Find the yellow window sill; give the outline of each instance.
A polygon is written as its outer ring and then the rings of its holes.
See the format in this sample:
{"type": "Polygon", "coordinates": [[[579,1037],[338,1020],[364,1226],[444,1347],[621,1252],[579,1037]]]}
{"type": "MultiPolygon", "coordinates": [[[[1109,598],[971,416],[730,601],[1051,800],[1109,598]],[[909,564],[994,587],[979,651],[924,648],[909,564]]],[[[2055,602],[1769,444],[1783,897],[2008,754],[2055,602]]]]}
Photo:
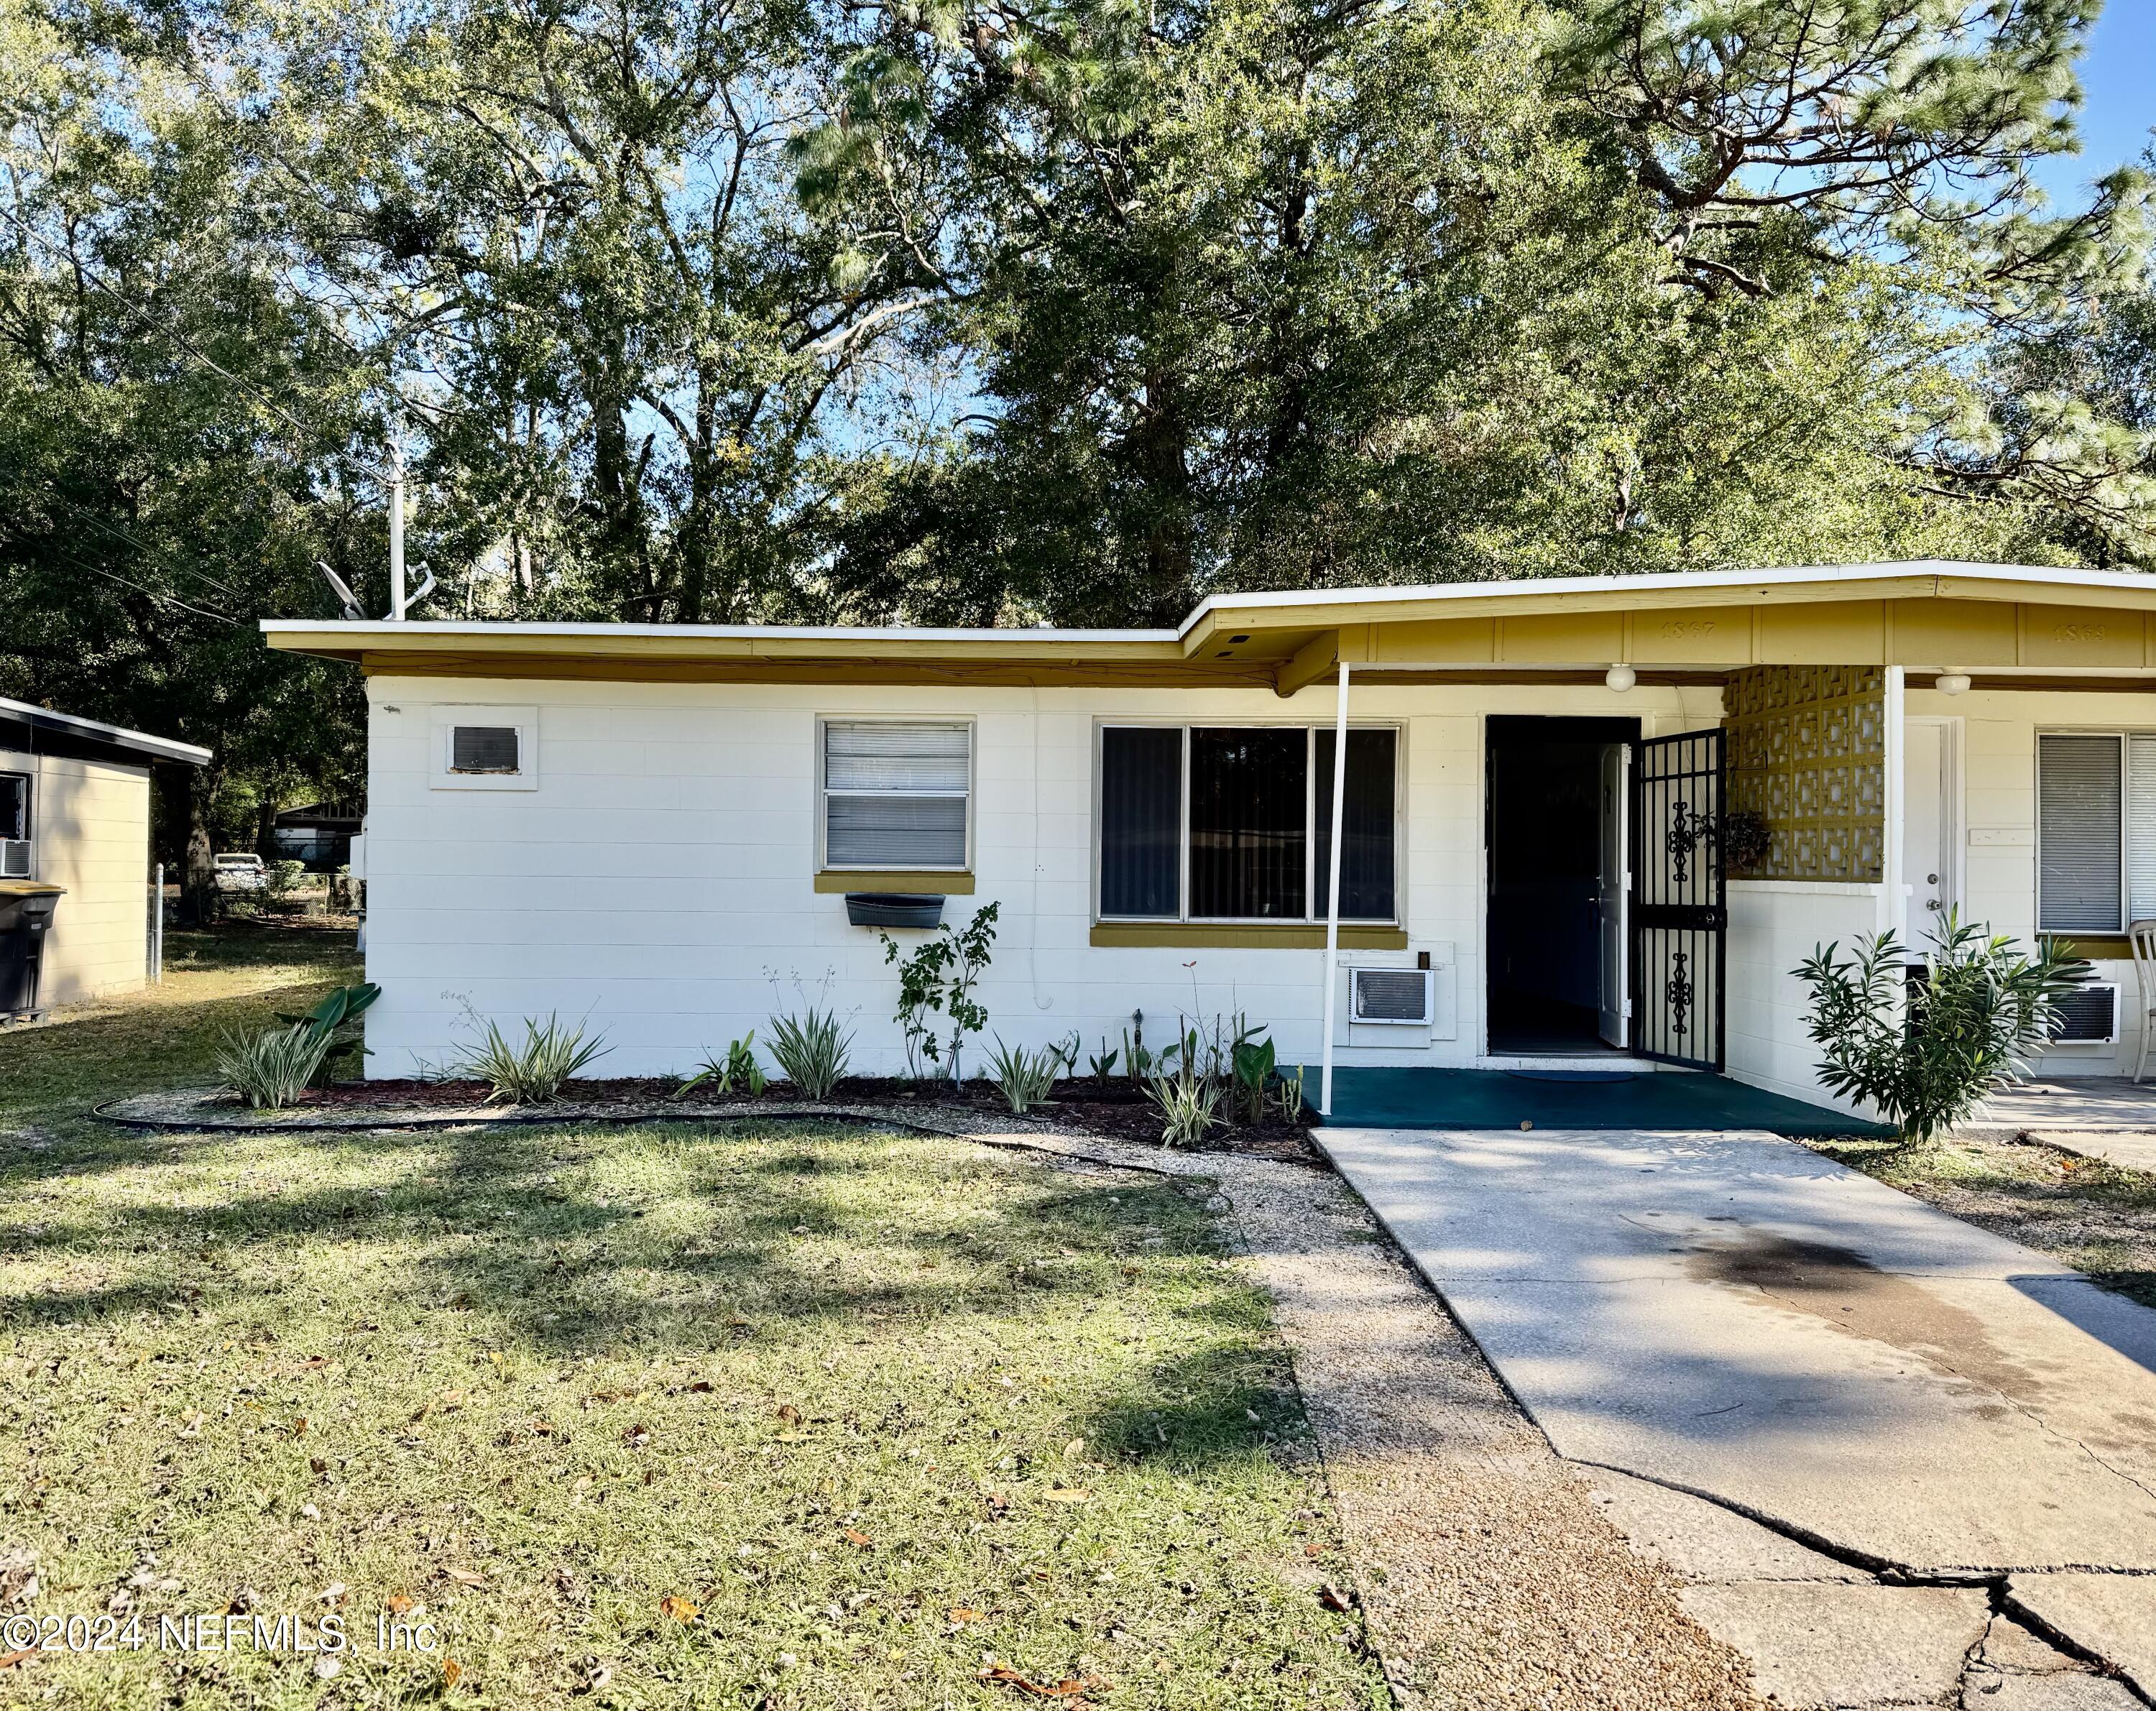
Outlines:
{"type": "MultiPolygon", "coordinates": [[[[1259,948],[1323,949],[1327,927],[1306,922],[1101,922],[1092,927],[1090,943],[1096,947],[1163,947],[1259,948]]],[[[1399,927],[1342,923],[1338,941],[1341,948],[1359,950],[1405,949],[1409,935],[1399,927]]]]}
{"type": "Polygon", "coordinates": [[[935,895],[972,895],[975,890],[975,876],[969,872],[902,871],[829,871],[814,876],[814,891],[821,895],[856,892],[935,895]]]}

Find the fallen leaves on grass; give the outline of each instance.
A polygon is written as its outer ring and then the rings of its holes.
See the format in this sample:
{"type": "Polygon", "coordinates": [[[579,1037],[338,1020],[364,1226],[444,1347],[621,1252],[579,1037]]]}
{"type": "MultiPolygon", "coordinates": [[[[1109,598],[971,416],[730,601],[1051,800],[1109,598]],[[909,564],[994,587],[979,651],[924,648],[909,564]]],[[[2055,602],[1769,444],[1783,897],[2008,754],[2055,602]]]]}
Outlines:
{"type": "Polygon", "coordinates": [[[856,1528],[848,1526],[842,1529],[842,1536],[850,1544],[859,1549],[865,1550],[874,1549],[874,1541],[870,1537],[856,1528]]]}
{"type": "Polygon", "coordinates": [[[1097,1678],[1070,1678],[1052,1684],[1034,1681],[1008,1666],[996,1664],[979,1671],[978,1680],[1008,1686],[1029,1695],[1045,1698],[1060,1698],[1074,1708],[1082,1703],[1082,1696],[1090,1685],[1098,1685],[1097,1678]]]}
{"type": "Polygon", "coordinates": [[[948,1612],[949,1620],[953,1626],[960,1626],[978,1621],[982,1619],[981,1612],[977,1609],[963,1606],[953,1606],[948,1612]]]}
{"type": "Polygon", "coordinates": [[[0,1657],[0,1670],[15,1667],[38,1656],[36,1647],[20,1649],[0,1657]]]}
{"type": "Polygon", "coordinates": [[[662,1614],[685,1626],[693,1622],[698,1615],[699,1606],[690,1600],[676,1595],[669,1595],[660,1600],[660,1609],[662,1614]]]}
{"type": "Polygon", "coordinates": [[[1319,1588],[1318,1595],[1319,1601],[1327,1610],[1343,1613],[1351,1611],[1354,1606],[1353,1596],[1329,1582],[1319,1588]]]}
{"type": "Polygon", "coordinates": [[[454,1688],[462,1678],[465,1672],[462,1665],[453,1657],[445,1657],[443,1664],[443,1678],[445,1687],[454,1688]]]}
{"type": "Polygon", "coordinates": [[[440,1571],[444,1576],[465,1586],[482,1590],[487,1588],[490,1583],[484,1574],[473,1570],[454,1566],[444,1566],[440,1571]]]}
{"type": "Polygon", "coordinates": [[[400,1592],[390,1594],[386,1601],[386,1606],[391,1614],[401,1616],[412,1611],[418,1607],[418,1601],[408,1595],[400,1592]]]}
{"type": "Polygon", "coordinates": [[[1041,1494],[1046,1501],[1067,1504],[1082,1503],[1091,1500],[1091,1493],[1086,1488],[1050,1488],[1041,1494]]]}

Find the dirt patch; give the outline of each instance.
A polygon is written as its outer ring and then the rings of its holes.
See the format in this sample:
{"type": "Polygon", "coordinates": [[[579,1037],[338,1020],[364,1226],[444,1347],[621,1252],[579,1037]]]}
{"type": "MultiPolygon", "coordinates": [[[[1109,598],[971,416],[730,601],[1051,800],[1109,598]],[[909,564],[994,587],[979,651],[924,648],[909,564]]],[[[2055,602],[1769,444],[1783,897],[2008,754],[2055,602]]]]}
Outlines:
{"type": "Polygon", "coordinates": [[[1754,1288],[1781,1307],[1809,1315],[1845,1334],[1866,1338],[1912,1355],[1943,1375],[1977,1383],[2017,1401],[2036,1402],[2043,1393],[2041,1381],[1995,1347],[1978,1318],[1942,1300],[1912,1280],[1882,1271],[1853,1250],[1754,1231],[1736,1242],[1697,1249],[1686,1261],[1686,1272],[1697,1281],[1754,1288]]]}
{"type": "MultiPolygon", "coordinates": [[[[1029,1122],[1133,1143],[1158,1145],[1162,1131],[1158,1112],[1140,1091],[1115,1079],[1103,1085],[1089,1080],[1072,1084],[1050,1104],[1028,1112],[1029,1122]]],[[[486,1104],[490,1089],[475,1080],[424,1081],[408,1078],[347,1082],[305,1092],[300,1110],[351,1112],[354,1116],[424,1107],[476,1110],[486,1104]]],[[[854,1107],[886,1107],[898,1113],[929,1108],[967,1110],[985,1118],[1010,1118],[1008,1102],[990,1085],[979,1082],[928,1087],[893,1078],[850,1077],[840,1080],[828,1102],[854,1107]]],[[[1256,1156],[1329,1169],[1309,1138],[1307,1127],[1270,1117],[1258,1124],[1232,1121],[1219,1125],[1195,1151],[1256,1156]]],[[[615,1108],[663,1107],[676,1099],[680,1082],[672,1077],[577,1080],[564,1088],[562,1102],[590,1112],[615,1108]]],[[[776,1082],[762,1096],[728,1095],[728,1106],[789,1105],[798,1100],[794,1088],[776,1082]]]]}

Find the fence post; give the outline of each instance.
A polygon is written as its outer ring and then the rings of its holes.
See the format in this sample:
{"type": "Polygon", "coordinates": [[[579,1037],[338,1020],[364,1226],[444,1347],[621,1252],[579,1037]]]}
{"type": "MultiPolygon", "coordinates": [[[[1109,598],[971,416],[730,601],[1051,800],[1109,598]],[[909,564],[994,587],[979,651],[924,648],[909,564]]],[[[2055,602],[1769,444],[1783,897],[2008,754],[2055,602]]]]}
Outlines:
{"type": "Polygon", "coordinates": [[[162,976],[162,958],[165,926],[164,922],[165,864],[156,863],[151,901],[151,916],[150,926],[150,979],[151,984],[161,984],[162,976]]]}

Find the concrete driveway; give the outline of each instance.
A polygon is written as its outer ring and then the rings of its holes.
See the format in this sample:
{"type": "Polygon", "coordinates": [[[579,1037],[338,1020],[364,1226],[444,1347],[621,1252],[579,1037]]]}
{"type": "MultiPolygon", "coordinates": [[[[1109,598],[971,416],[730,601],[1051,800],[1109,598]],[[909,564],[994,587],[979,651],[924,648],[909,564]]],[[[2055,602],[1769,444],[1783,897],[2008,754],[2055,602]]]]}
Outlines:
{"type": "Polygon", "coordinates": [[[2101,1290],[2069,1270],[1769,1134],[1604,1132],[1439,1133],[1326,1128],[1317,1138],[1461,1322],[1563,1457],[1614,1474],[1641,1531],[1681,1541],[1743,1518],[1782,1546],[1816,1553],[1820,1582],[1857,1573],[1884,1590],[1964,1587],[2156,1693],[2156,1313],[2101,1290]],[[1671,1501],[1712,1506],[1689,1520],[1666,1513],[1671,1501]]]}

